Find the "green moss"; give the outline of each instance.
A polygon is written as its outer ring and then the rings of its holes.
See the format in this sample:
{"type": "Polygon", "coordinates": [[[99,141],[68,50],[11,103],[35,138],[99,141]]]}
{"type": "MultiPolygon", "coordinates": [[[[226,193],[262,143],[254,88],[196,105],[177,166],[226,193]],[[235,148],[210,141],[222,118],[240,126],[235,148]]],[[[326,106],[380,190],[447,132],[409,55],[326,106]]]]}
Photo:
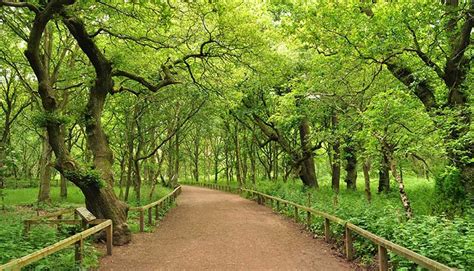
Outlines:
{"type": "Polygon", "coordinates": [[[99,171],[98,171],[94,169],[90,169],[81,171],[75,170],[76,171],[65,170],[63,173],[66,178],[72,180],[77,180],[84,183],[84,185],[89,186],[95,186],[100,189],[101,188],[105,187],[105,183],[102,179],[100,175],[99,171]]]}
{"type": "Polygon", "coordinates": [[[34,123],[40,127],[47,127],[47,126],[52,124],[57,125],[62,125],[66,124],[70,122],[70,118],[56,112],[42,112],[38,114],[33,118],[34,123]]]}

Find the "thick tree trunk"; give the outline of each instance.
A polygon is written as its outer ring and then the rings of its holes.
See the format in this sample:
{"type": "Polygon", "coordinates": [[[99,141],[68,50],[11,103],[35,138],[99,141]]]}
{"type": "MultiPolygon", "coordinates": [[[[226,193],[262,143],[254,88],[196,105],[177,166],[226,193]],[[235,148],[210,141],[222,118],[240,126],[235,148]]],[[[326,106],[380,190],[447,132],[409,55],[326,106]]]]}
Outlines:
{"type": "Polygon", "coordinates": [[[314,161],[314,157],[309,137],[310,135],[310,130],[308,118],[304,117],[301,121],[299,127],[300,136],[300,140],[302,148],[302,152],[304,159],[301,164],[300,177],[304,184],[310,187],[318,187],[318,183],[316,177],[314,161]]]}
{"type": "Polygon", "coordinates": [[[52,150],[50,145],[48,139],[47,133],[44,133],[42,137],[42,151],[39,165],[40,169],[40,183],[38,197],[38,202],[49,203],[51,202],[50,192],[52,172],[51,165],[52,154],[52,150]]]}
{"type": "MultiPolygon", "coordinates": [[[[107,137],[102,127],[101,119],[107,95],[113,91],[112,69],[111,64],[105,57],[88,34],[83,23],[80,19],[63,14],[64,18],[64,23],[76,40],[79,46],[89,59],[94,67],[96,74],[94,84],[90,89],[84,117],[86,125],[86,136],[89,147],[93,155],[93,162],[95,169],[100,173],[100,179],[106,183],[99,185],[94,182],[86,181],[90,174],[79,171],[77,167],[72,168],[63,164],[59,166],[61,172],[68,171],[69,178],[73,180],[80,187],[84,194],[86,199],[86,206],[96,217],[111,219],[114,224],[114,243],[119,245],[128,243],[131,239],[131,234],[127,222],[127,218],[128,206],[117,198],[113,189],[114,180],[112,167],[113,159],[113,154],[109,146],[107,137]],[[83,176],[78,180],[74,180],[78,174],[83,176]]],[[[64,155],[58,150],[54,152],[59,159],[64,155]]],[[[53,130],[51,126],[48,132],[51,140],[53,130]]],[[[46,100],[42,97],[44,104],[46,100]]],[[[51,144],[53,148],[55,144],[51,144]]]]}
{"type": "Polygon", "coordinates": [[[63,199],[67,199],[68,193],[67,185],[67,181],[61,173],[60,175],[60,197],[63,199]]]}
{"type": "MultiPolygon", "coordinates": [[[[347,145],[344,149],[344,153],[346,161],[346,167],[345,165],[346,174],[345,181],[347,185],[347,189],[355,190],[357,189],[356,185],[357,175],[357,159],[355,149],[352,145],[347,145]]],[[[352,144],[349,141],[348,144],[352,144]]]]}

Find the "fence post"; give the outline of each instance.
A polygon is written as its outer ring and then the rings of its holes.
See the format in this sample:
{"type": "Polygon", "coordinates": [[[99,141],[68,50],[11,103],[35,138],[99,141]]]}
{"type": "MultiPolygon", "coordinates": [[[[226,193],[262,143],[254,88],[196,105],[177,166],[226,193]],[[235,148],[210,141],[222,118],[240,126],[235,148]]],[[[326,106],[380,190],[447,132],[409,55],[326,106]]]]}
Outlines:
{"type": "Polygon", "coordinates": [[[152,208],[148,208],[148,224],[151,225],[152,225],[152,208]]]}
{"type": "Polygon", "coordinates": [[[31,226],[30,221],[26,220],[24,222],[24,233],[25,235],[29,234],[29,233],[31,226]]]}
{"type": "Polygon", "coordinates": [[[107,255],[112,255],[113,237],[113,226],[112,224],[104,230],[106,230],[106,241],[107,251],[107,255]]]}
{"type": "Polygon", "coordinates": [[[347,223],[345,226],[345,246],[346,256],[348,260],[352,260],[353,256],[353,246],[352,233],[348,227],[347,228],[347,223]]]}
{"type": "Polygon", "coordinates": [[[75,243],[75,260],[76,264],[81,265],[82,265],[83,257],[83,247],[84,245],[82,237],[80,240],[75,243]]]}
{"type": "Polygon", "coordinates": [[[280,202],[278,199],[276,202],[276,208],[277,212],[279,212],[280,206],[280,202]]]}
{"type": "Polygon", "coordinates": [[[156,205],[155,208],[155,224],[159,223],[158,222],[159,216],[159,212],[158,205],[156,205]]]}
{"type": "Polygon", "coordinates": [[[387,249],[384,247],[380,245],[378,245],[378,252],[379,270],[382,271],[387,271],[388,269],[388,258],[387,249]]]}
{"type": "MultiPolygon", "coordinates": [[[[63,215],[61,214],[57,216],[57,219],[60,220],[63,218],[63,215]]],[[[60,231],[61,229],[61,224],[59,224],[61,223],[57,224],[57,230],[60,231]]]]}
{"type": "Polygon", "coordinates": [[[330,240],[330,222],[328,218],[325,218],[324,221],[324,229],[325,239],[328,243],[330,240]]]}
{"type": "Polygon", "coordinates": [[[140,209],[139,219],[140,221],[139,220],[140,228],[140,232],[144,232],[144,210],[142,209],[140,209]]]}
{"type": "Polygon", "coordinates": [[[296,205],[294,207],[294,216],[295,222],[297,222],[298,224],[299,218],[298,209],[296,205]]]}

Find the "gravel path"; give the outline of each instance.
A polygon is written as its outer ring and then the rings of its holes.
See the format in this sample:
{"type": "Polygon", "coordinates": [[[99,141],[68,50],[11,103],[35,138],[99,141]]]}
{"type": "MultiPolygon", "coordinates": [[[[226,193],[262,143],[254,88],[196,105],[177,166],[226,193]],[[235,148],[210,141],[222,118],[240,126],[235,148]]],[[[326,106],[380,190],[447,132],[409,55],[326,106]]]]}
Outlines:
{"type": "Polygon", "coordinates": [[[183,186],[183,192],[178,199],[178,206],[170,211],[154,233],[134,234],[132,243],[128,245],[114,248],[113,256],[106,257],[101,260],[100,270],[352,270],[351,265],[340,258],[333,255],[328,245],[321,240],[313,239],[301,231],[302,226],[274,213],[270,209],[235,195],[207,189],[188,186],[183,186]]]}

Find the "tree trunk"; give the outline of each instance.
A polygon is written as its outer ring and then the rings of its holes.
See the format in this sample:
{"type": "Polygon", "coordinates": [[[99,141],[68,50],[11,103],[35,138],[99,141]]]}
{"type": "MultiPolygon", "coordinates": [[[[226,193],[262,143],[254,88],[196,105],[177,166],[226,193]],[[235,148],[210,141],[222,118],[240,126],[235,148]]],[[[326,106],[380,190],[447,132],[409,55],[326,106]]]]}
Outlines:
{"type": "Polygon", "coordinates": [[[304,184],[310,187],[318,187],[318,183],[316,177],[314,161],[314,157],[309,137],[310,135],[310,130],[308,118],[304,117],[301,121],[299,127],[300,140],[302,149],[303,160],[301,164],[300,177],[304,184]]]}
{"type": "Polygon", "coordinates": [[[365,185],[365,191],[366,197],[369,203],[371,202],[371,197],[370,178],[370,163],[367,159],[363,164],[363,169],[365,185]]]}
{"type": "Polygon", "coordinates": [[[329,155],[329,159],[331,163],[331,184],[332,188],[335,193],[339,193],[340,186],[341,164],[340,143],[339,138],[336,131],[338,124],[338,116],[334,111],[331,116],[331,122],[332,134],[334,138],[334,143],[330,144],[328,153],[329,155]]]}
{"type": "Polygon", "coordinates": [[[67,187],[67,183],[66,179],[61,173],[60,176],[60,197],[63,199],[67,199],[68,191],[67,187]]]}
{"type": "MultiPolygon", "coordinates": [[[[81,189],[85,196],[87,209],[93,213],[97,218],[105,218],[113,220],[114,240],[114,244],[121,245],[130,242],[131,238],[131,234],[127,222],[127,217],[128,207],[125,203],[120,201],[115,194],[113,188],[114,179],[112,166],[113,160],[113,154],[109,146],[107,137],[102,127],[101,119],[107,95],[113,91],[112,69],[111,62],[107,60],[100,50],[88,34],[83,23],[80,19],[63,14],[63,22],[76,40],[79,46],[89,59],[93,65],[96,72],[96,77],[94,83],[89,92],[88,100],[84,114],[84,118],[86,125],[86,136],[88,144],[93,155],[93,162],[95,169],[99,172],[100,176],[99,185],[94,182],[86,181],[90,174],[85,173],[78,170],[77,166],[73,168],[64,164],[57,167],[64,172],[68,171],[69,178],[74,181],[81,189]],[[78,174],[83,176],[78,180],[75,178],[78,174]],[[105,182],[103,185],[100,180],[105,182]]],[[[58,143],[51,139],[56,137],[55,132],[60,131],[60,127],[55,131],[54,127],[48,127],[48,134],[54,151],[54,145],[58,143]]],[[[42,95],[43,104],[46,110],[50,110],[48,103],[46,95],[42,95]]],[[[63,155],[60,149],[56,149],[55,154],[61,160],[63,155]]],[[[64,135],[62,135],[62,141],[64,141],[64,135]]]]}
{"type": "Polygon", "coordinates": [[[392,155],[393,154],[387,154],[392,174],[394,178],[398,184],[400,198],[405,211],[405,216],[406,214],[407,219],[411,219],[413,216],[413,212],[412,210],[410,201],[405,190],[403,179],[397,170],[397,164],[395,160],[392,155]]]}
{"type": "Polygon", "coordinates": [[[141,189],[142,181],[140,169],[140,161],[136,159],[134,159],[133,163],[134,171],[133,169],[134,175],[134,184],[135,198],[138,204],[139,203],[141,202],[141,189]]]}
{"type": "Polygon", "coordinates": [[[346,176],[345,181],[347,185],[347,189],[355,190],[357,189],[356,185],[357,175],[357,159],[355,149],[351,144],[350,140],[346,143],[349,144],[344,149],[344,153],[346,161],[346,166],[345,168],[346,172],[346,176]]]}
{"type": "Polygon", "coordinates": [[[175,150],[175,154],[174,173],[175,171],[174,177],[171,184],[172,186],[172,188],[174,188],[178,185],[179,175],[179,169],[180,163],[179,159],[180,155],[179,156],[180,151],[179,134],[180,133],[176,133],[175,136],[175,146],[174,144],[175,150]]]}
{"type": "Polygon", "coordinates": [[[120,159],[120,171],[119,188],[119,198],[122,199],[123,199],[123,195],[124,191],[123,190],[123,186],[125,178],[126,172],[126,157],[124,156],[123,155],[120,159]]]}
{"type": "MultiPolygon", "coordinates": [[[[194,144],[193,161],[194,168],[193,169],[193,174],[195,182],[198,183],[199,181],[199,140],[195,139],[193,143],[194,144]]],[[[198,136],[197,134],[196,136],[198,136]]]]}
{"type": "Polygon", "coordinates": [[[42,137],[42,151],[40,161],[40,182],[38,198],[38,202],[47,203],[51,202],[50,192],[51,180],[52,175],[51,168],[52,150],[50,145],[48,139],[47,133],[44,133],[42,137]]]}
{"type": "Polygon", "coordinates": [[[242,176],[241,154],[240,151],[240,144],[238,132],[239,132],[238,125],[238,123],[235,124],[234,143],[235,147],[236,163],[235,162],[236,167],[236,171],[237,181],[239,185],[239,187],[241,187],[243,183],[242,176]]]}
{"type": "Polygon", "coordinates": [[[229,153],[228,144],[225,144],[224,148],[225,160],[225,165],[226,181],[228,185],[230,182],[230,174],[229,170],[230,168],[229,157],[229,153]]]}
{"type": "Polygon", "coordinates": [[[388,159],[385,153],[382,153],[382,157],[379,170],[379,177],[378,192],[381,193],[381,192],[388,193],[390,190],[390,186],[389,167],[390,167],[388,159]]]}
{"type": "Polygon", "coordinates": [[[340,174],[341,169],[340,160],[340,149],[339,142],[337,139],[331,146],[332,150],[331,165],[331,172],[332,170],[331,181],[332,189],[337,193],[339,192],[340,184],[340,178],[341,172],[340,174]]]}
{"type": "Polygon", "coordinates": [[[255,186],[256,180],[256,151],[255,144],[252,140],[250,147],[250,171],[252,172],[250,172],[252,184],[254,184],[255,186]]]}

